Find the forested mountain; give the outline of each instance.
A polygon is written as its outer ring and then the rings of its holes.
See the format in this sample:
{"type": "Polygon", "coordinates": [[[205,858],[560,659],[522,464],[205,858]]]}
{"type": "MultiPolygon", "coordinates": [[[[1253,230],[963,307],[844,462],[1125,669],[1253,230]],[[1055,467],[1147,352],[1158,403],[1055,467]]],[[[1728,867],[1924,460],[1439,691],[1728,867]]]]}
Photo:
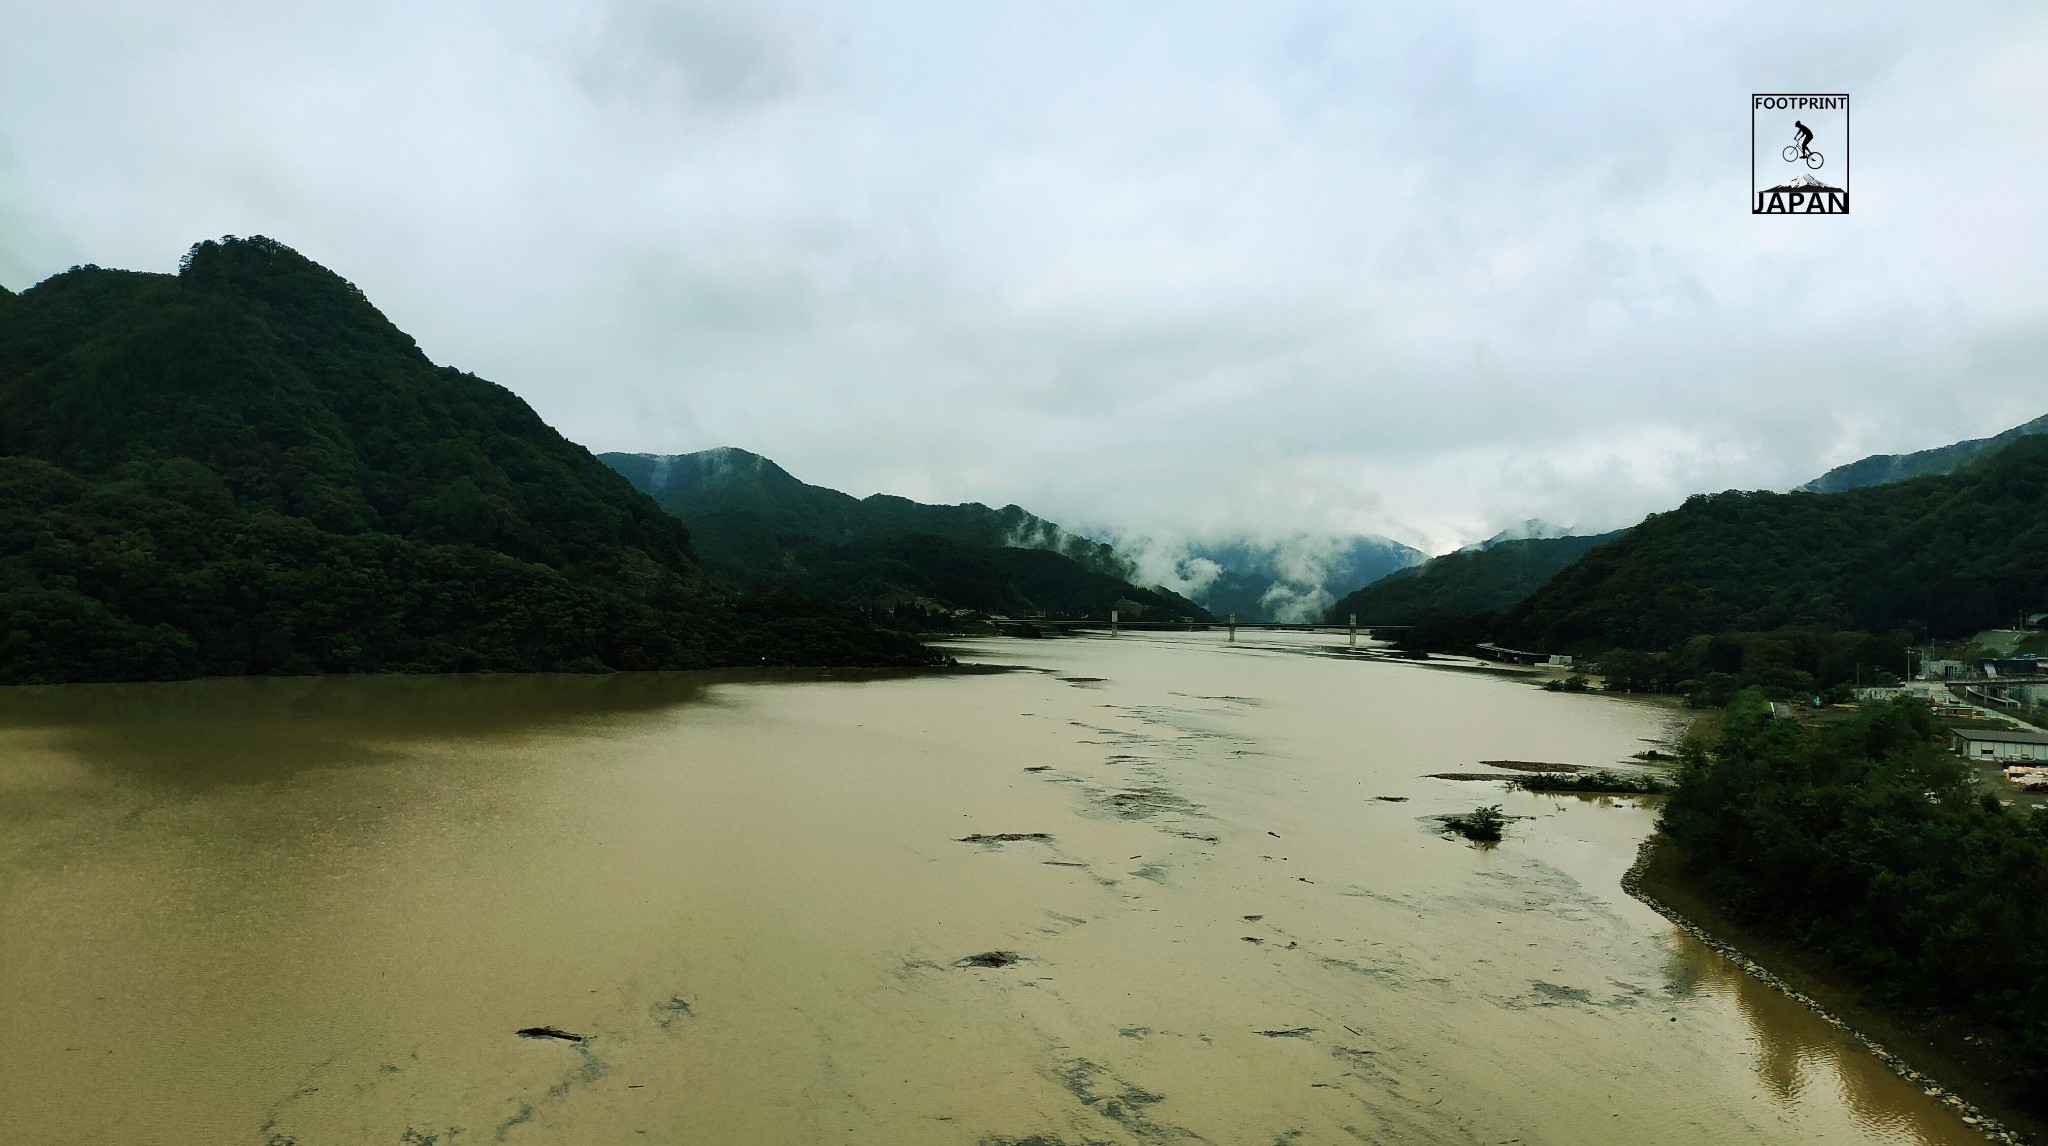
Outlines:
{"type": "Polygon", "coordinates": [[[1873,455],[1833,469],[1801,488],[1810,492],[1831,493],[1906,480],[1920,476],[1951,473],[1989,457],[2019,438],[2048,433],[2048,414],[1989,438],[1964,441],[1946,446],[1900,455],[1873,455]]]}
{"type": "Polygon", "coordinates": [[[1678,509],[1652,516],[1612,542],[1594,549],[1510,610],[1493,631],[1506,644],[1547,650],[1580,651],[1609,647],[1659,651],[1700,635],[1812,626],[1841,630],[1959,635],[2010,622],[2021,610],[2040,611],[2048,604],[2048,436],[2017,440],[1988,460],[1956,473],[1830,494],[1739,492],[1694,496],[1678,509]]]}
{"type": "Polygon", "coordinates": [[[1214,562],[1220,571],[1193,597],[1217,616],[1234,612],[1241,620],[1316,621],[1336,596],[1422,562],[1427,555],[1402,543],[1374,535],[1342,537],[1300,535],[1277,541],[1243,540],[1198,542],[1187,547],[1190,560],[1214,562]]]}
{"type": "Polygon", "coordinates": [[[754,663],[925,663],[933,654],[844,610],[727,592],[702,575],[681,525],[502,387],[432,362],[349,283],[272,239],[227,239],[195,245],[175,276],[75,267],[0,304],[0,682],[144,679],[251,673],[669,668],[754,663]]]}
{"type": "Polygon", "coordinates": [[[1353,614],[1367,624],[1403,624],[1501,612],[1513,606],[1594,547],[1621,536],[1624,530],[1600,535],[1491,540],[1482,548],[1464,549],[1430,559],[1426,564],[1396,572],[1340,599],[1325,614],[1330,623],[1342,623],[1353,614]]]}
{"type": "Polygon", "coordinates": [[[976,503],[934,506],[880,493],[863,499],[802,482],[764,456],[729,447],[677,455],[606,453],[599,457],[689,527],[698,553],[709,569],[738,578],[810,592],[887,613],[907,624],[962,608],[1013,616],[1105,617],[1116,608],[1128,619],[1207,619],[1201,607],[1169,592],[1132,585],[1130,566],[1109,546],[1076,536],[1014,505],[995,509],[976,503]]]}

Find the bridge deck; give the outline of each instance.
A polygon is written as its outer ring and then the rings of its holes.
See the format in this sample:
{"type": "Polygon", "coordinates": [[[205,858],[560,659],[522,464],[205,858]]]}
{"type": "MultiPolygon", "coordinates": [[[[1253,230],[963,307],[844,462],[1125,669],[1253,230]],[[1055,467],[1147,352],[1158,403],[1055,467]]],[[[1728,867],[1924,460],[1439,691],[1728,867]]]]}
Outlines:
{"type": "MultiPolygon", "coordinates": [[[[1099,619],[1057,619],[1001,617],[989,619],[995,624],[1028,624],[1040,627],[1101,628],[1142,629],[1187,631],[1230,628],[1281,631],[1316,631],[1347,632],[1355,626],[1345,624],[1268,622],[1264,621],[1212,621],[1143,621],[1099,619]]],[[[1354,627],[1359,630],[1405,629],[1412,626],[1404,624],[1370,624],[1361,622],[1354,627]]]]}

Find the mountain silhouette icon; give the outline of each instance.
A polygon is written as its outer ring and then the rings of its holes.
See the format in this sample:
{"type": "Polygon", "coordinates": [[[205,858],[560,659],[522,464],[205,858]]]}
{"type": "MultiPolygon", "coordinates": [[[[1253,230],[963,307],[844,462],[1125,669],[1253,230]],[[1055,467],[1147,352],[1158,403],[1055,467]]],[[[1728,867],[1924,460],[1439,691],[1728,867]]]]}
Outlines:
{"type": "Polygon", "coordinates": [[[1794,191],[1841,190],[1808,173],[1800,175],[1788,182],[1768,189],[1770,191],[1794,191]]]}

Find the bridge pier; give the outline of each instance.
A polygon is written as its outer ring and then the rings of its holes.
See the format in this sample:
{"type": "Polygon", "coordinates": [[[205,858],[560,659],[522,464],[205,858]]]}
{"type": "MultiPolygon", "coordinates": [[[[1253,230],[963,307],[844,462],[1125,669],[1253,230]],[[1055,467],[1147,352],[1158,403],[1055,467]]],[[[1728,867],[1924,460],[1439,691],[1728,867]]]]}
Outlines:
{"type": "Polygon", "coordinates": [[[1227,614],[1228,636],[1228,641],[1234,642],[1235,638],[1236,619],[1235,612],[1227,614]]]}
{"type": "Polygon", "coordinates": [[[1349,647],[1355,649],[1357,642],[1357,614],[1350,614],[1348,619],[1349,621],[1349,647]]]}

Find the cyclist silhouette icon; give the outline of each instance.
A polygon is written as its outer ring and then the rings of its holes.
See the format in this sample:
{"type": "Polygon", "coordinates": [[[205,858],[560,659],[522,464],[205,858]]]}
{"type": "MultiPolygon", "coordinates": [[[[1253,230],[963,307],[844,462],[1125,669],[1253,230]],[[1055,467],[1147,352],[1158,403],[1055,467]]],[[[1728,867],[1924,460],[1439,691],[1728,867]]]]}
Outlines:
{"type": "Polygon", "coordinates": [[[1795,120],[1795,142],[1783,149],[1782,157],[1785,162],[1792,163],[1804,161],[1808,169],[1817,170],[1823,165],[1824,157],[1821,153],[1811,150],[1809,146],[1814,132],[1800,121],[1795,120]]]}

